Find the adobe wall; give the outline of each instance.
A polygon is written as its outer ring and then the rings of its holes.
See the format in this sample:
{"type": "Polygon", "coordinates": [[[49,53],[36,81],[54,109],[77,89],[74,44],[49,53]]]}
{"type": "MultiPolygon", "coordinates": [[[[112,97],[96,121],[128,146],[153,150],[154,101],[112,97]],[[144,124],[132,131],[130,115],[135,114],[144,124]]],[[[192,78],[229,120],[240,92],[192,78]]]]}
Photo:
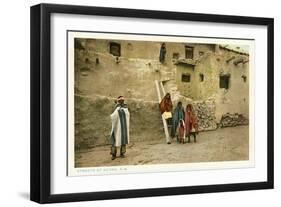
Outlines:
{"type": "Polygon", "coordinates": [[[178,65],[177,70],[177,77],[176,79],[179,86],[178,88],[180,93],[195,100],[205,100],[209,98],[215,99],[216,105],[216,119],[219,121],[224,113],[237,113],[242,114],[247,118],[249,115],[249,67],[248,62],[236,64],[234,64],[234,61],[240,58],[248,59],[248,56],[244,55],[240,55],[234,52],[222,50],[219,53],[207,52],[197,60],[196,66],[192,67],[188,65],[178,65]],[[229,89],[220,88],[220,75],[230,75],[229,89]],[[190,82],[185,83],[181,81],[181,75],[188,72],[191,76],[190,82]],[[200,74],[204,75],[204,81],[200,82],[200,74]],[[236,58],[228,62],[227,62],[232,56],[236,58]],[[246,80],[243,79],[244,76],[246,80]]]}
{"type": "MultiPolygon", "coordinates": [[[[111,128],[111,122],[110,115],[113,111],[115,106],[114,99],[106,96],[93,96],[75,95],[75,150],[87,149],[96,146],[109,144],[111,128]]],[[[159,106],[157,102],[147,101],[136,99],[126,99],[130,113],[130,142],[134,142],[161,139],[165,140],[162,122],[159,110],[159,106]]]]}

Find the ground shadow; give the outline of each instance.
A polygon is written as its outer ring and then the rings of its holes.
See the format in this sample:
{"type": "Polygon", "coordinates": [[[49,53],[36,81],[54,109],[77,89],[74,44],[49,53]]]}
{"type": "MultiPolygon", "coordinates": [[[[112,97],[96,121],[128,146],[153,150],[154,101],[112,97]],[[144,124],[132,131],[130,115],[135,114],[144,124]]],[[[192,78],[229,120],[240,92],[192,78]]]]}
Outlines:
{"type": "Polygon", "coordinates": [[[29,200],[30,198],[30,194],[27,192],[18,192],[18,195],[23,198],[29,200]]]}

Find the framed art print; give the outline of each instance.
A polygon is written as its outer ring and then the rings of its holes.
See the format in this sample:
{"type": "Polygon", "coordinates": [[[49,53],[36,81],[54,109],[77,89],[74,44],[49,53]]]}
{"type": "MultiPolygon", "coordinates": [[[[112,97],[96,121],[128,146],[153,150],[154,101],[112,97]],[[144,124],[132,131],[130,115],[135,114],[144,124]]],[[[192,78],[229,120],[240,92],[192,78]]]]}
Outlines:
{"type": "Polygon", "coordinates": [[[273,188],[273,19],[269,18],[203,14],[111,8],[45,4],[31,6],[31,200],[41,203],[63,202],[153,196],[188,194],[273,188]]]}

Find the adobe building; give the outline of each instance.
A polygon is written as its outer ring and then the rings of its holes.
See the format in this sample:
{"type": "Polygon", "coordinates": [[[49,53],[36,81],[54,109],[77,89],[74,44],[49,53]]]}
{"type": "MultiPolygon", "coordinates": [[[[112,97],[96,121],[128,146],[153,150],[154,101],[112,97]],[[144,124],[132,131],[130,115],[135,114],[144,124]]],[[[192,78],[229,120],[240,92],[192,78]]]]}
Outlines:
{"type": "Polygon", "coordinates": [[[219,45],[193,45],[187,47],[185,59],[180,59],[175,62],[177,66],[176,73],[176,81],[180,94],[194,100],[204,100],[212,98],[216,101],[216,119],[219,121],[223,114],[230,113],[236,114],[234,113],[242,114],[247,117],[249,116],[249,57],[248,53],[239,51],[240,48],[231,48],[219,45]]]}
{"type": "MultiPolygon", "coordinates": [[[[142,130],[146,130],[143,122],[152,122],[153,127],[161,128],[160,116],[158,109],[158,100],[155,85],[155,80],[162,82],[165,91],[171,93],[174,106],[181,100],[183,104],[192,103],[199,119],[199,130],[213,130],[220,126],[234,126],[248,123],[249,113],[249,55],[246,47],[232,46],[227,45],[183,43],[166,42],[166,52],[164,64],[159,62],[159,55],[162,42],[91,39],[75,39],[75,106],[77,110],[76,117],[80,117],[78,123],[87,116],[88,107],[97,103],[97,99],[107,106],[112,105],[113,100],[120,95],[124,95],[129,103],[132,113],[136,113],[141,120],[134,120],[132,125],[137,124],[143,125],[142,130]],[[83,96],[93,100],[85,106],[80,104],[83,96]],[[82,107],[85,112],[82,118],[80,114],[82,107]],[[147,116],[140,115],[145,112],[147,116]]],[[[79,123],[77,129],[82,136],[85,131],[91,130],[79,123]]],[[[152,129],[151,123],[147,125],[147,131],[152,129]]],[[[104,111],[106,106],[97,104],[104,111]]],[[[104,129],[103,133],[110,130],[110,128],[104,129]]],[[[103,113],[111,113],[109,109],[103,113]]],[[[105,124],[110,120],[104,120],[105,124]]]]}

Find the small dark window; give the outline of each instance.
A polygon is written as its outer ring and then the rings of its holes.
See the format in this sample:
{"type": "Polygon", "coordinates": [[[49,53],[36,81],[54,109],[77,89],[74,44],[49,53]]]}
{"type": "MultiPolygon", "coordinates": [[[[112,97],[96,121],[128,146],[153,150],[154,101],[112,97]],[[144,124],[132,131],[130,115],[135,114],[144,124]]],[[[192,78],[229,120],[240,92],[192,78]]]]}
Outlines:
{"type": "Polygon", "coordinates": [[[229,75],[222,75],[220,76],[220,80],[219,84],[220,88],[222,88],[229,89],[229,85],[230,77],[229,75]]]}
{"type": "Polygon", "coordinates": [[[120,44],[112,42],[110,44],[110,54],[111,54],[115,56],[121,56],[121,48],[120,44]]]}
{"type": "Polygon", "coordinates": [[[191,76],[190,78],[190,74],[182,74],[182,80],[181,78],[182,82],[190,82],[191,76]]]}
{"type": "Polygon", "coordinates": [[[179,59],[179,53],[173,53],[173,59],[179,59]]]}
{"type": "Polygon", "coordinates": [[[189,46],[185,46],[185,58],[188,59],[193,59],[193,50],[194,48],[189,46]]]}
{"type": "Polygon", "coordinates": [[[247,77],[244,75],[241,76],[244,82],[246,83],[247,81],[247,77]]]}
{"type": "Polygon", "coordinates": [[[133,45],[130,43],[127,44],[127,49],[129,50],[133,50],[133,45]]]}
{"type": "Polygon", "coordinates": [[[204,81],[204,75],[203,74],[199,74],[199,81],[202,82],[204,81]]]}
{"type": "Polygon", "coordinates": [[[203,56],[204,54],[204,52],[203,51],[199,51],[199,56],[203,56]]]}

